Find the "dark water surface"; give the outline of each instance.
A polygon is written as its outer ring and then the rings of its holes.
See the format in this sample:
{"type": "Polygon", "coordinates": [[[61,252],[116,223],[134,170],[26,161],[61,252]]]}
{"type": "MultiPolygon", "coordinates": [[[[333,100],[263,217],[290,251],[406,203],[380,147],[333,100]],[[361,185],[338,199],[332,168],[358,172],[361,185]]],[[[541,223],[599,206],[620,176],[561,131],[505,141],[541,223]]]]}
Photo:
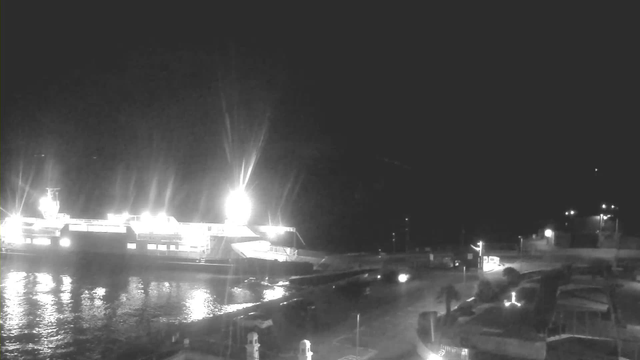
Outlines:
{"type": "Polygon", "coordinates": [[[85,261],[80,264],[66,265],[41,264],[37,261],[3,261],[1,265],[1,291],[0,295],[1,313],[1,359],[87,359],[108,358],[127,341],[150,332],[152,328],[160,323],[188,322],[241,309],[263,301],[277,299],[290,293],[285,285],[261,282],[247,282],[246,278],[187,272],[130,268],[91,261],[85,261]]]}

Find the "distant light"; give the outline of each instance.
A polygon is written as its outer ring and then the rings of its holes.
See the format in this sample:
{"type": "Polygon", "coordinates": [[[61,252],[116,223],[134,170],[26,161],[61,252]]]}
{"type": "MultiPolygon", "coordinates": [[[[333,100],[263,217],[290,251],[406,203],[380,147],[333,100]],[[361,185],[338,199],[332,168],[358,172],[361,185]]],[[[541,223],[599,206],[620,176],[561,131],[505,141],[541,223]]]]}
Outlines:
{"type": "Polygon", "coordinates": [[[227,222],[237,225],[246,225],[248,221],[251,214],[251,202],[247,194],[242,190],[235,190],[230,193],[228,197],[225,205],[225,209],[227,218],[227,222]]]}
{"type": "MultiPolygon", "coordinates": [[[[21,234],[14,235],[10,236],[8,236],[5,234],[3,234],[7,242],[7,243],[16,244],[21,244],[25,242],[25,240],[22,236],[21,234]]],[[[31,241],[27,241],[28,244],[31,241]]]]}
{"type": "Polygon", "coordinates": [[[569,212],[565,212],[565,215],[569,215],[569,212]]]}
{"type": "Polygon", "coordinates": [[[60,238],[59,242],[60,246],[64,247],[68,247],[72,244],[71,243],[70,239],[65,237],[66,238],[60,238]]]}
{"type": "Polygon", "coordinates": [[[553,231],[550,229],[546,229],[544,233],[545,236],[548,237],[552,237],[553,235],[553,231]]]}
{"type": "Polygon", "coordinates": [[[595,172],[599,171],[597,170],[599,169],[595,168],[595,172]]]}
{"type": "Polygon", "coordinates": [[[606,209],[606,204],[603,204],[602,207],[604,209],[606,209]]]}
{"type": "Polygon", "coordinates": [[[398,280],[400,283],[404,283],[409,280],[409,275],[403,273],[398,275],[398,280]]]}
{"type": "Polygon", "coordinates": [[[38,245],[50,245],[51,243],[51,239],[47,238],[39,237],[41,238],[34,238],[33,240],[33,244],[38,245]]]}
{"type": "Polygon", "coordinates": [[[381,275],[377,275],[377,279],[381,279],[381,275]]]}
{"type": "Polygon", "coordinates": [[[572,215],[576,214],[575,213],[575,211],[571,210],[570,213],[572,215]]]}
{"type": "Polygon", "coordinates": [[[272,239],[276,237],[285,233],[285,227],[279,226],[266,226],[262,228],[265,229],[267,236],[272,239]]]}

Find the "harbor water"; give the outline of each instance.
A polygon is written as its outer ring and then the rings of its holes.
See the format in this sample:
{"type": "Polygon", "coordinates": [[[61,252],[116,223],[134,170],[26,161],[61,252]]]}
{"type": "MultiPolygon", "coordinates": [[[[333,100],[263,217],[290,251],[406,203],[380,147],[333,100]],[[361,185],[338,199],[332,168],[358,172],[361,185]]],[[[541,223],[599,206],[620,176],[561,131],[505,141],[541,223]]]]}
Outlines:
{"type": "Polygon", "coordinates": [[[1,260],[1,307],[1,359],[103,359],[121,351],[124,344],[129,344],[151,332],[154,327],[167,323],[190,322],[242,309],[264,301],[273,300],[288,295],[290,290],[278,279],[249,279],[245,277],[151,268],[135,268],[124,266],[110,266],[108,260],[97,258],[71,263],[44,263],[35,259],[1,260]]]}

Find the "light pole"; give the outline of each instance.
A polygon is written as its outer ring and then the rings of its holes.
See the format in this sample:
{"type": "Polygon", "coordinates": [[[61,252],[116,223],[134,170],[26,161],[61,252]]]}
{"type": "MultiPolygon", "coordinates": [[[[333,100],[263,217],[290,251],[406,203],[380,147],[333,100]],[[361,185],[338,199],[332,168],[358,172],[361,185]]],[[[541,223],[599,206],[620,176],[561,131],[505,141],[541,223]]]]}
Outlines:
{"type": "Polygon", "coordinates": [[[568,224],[573,218],[576,213],[574,210],[569,210],[565,212],[565,214],[570,220],[564,224],[568,226],[568,224]]]}
{"type": "Polygon", "coordinates": [[[523,236],[519,236],[520,242],[520,256],[522,260],[523,254],[523,236]]]}
{"type": "Polygon", "coordinates": [[[615,227],[615,235],[614,239],[617,239],[619,222],[619,218],[617,215],[617,213],[619,209],[619,207],[614,205],[610,205],[608,208],[606,204],[602,204],[602,209],[605,210],[610,209],[612,213],[612,214],[607,215],[603,213],[601,213],[600,218],[601,216],[600,223],[600,233],[602,230],[603,225],[604,227],[604,220],[612,216],[615,216],[616,220],[615,227]],[[613,214],[614,211],[616,214],[613,214]]]}
{"type": "Polygon", "coordinates": [[[567,211],[566,210],[565,214],[569,219],[565,224],[565,226],[569,227],[570,237],[570,242],[574,241],[573,240],[574,225],[573,218],[576,213],[577,212],[571,209],[567,211]],[[571,225],[568,224],[572,223],[571,224],[571,225]]]}
{"type": "MultiPolygon", "coordinates": [[[[602,229],[604,225],[604,220],[615,215],[608,215],[603,212],[609,209],[613,212],[619,210],[619,207],[618,207],[614,205],[607,206],[607,205],[603,203],[601,207],[603,211],[600,215],[600,221],[599,232],[602,232],[602,229]]],[[[618,216],[616,216],[616,222],[615,233],[617,236],[618,228],[618,216]]]]}
{"type": "Polygon", "coordinates": [[[547,239],[548,244],[549,242],[553,245],[555,245],[554,231],[550,229],[546,229],[544,233],[544,234],[547,239]]]}
{"type": "Polygon", "coordinates": [[[393,252],[394,253],[396,253],[396,239],[395,232],[393,232],[392,235],[393,252]]]}
{"type": "Polygon", "coordinates": [[[478,251],[479,255],[478,261],[479,271],[483,271],[483,242],[479,240],[477,248],[476,246],[470,245],[474,250],[478,251]]]}
{"type": "Polygon", "coordinates": [[[356,335],[356,358],[359,358],[359,346],[360,320],[360,313],[357,313],[356,318],[357,322],[356,335]]]}
{"type": "Polygon", "coordinates": [[[409,253],[408,252],[410,240],[410,225],[409,218],[408,215],[405,219],[405,227],[406,235],[405,252],[409,253]]]}

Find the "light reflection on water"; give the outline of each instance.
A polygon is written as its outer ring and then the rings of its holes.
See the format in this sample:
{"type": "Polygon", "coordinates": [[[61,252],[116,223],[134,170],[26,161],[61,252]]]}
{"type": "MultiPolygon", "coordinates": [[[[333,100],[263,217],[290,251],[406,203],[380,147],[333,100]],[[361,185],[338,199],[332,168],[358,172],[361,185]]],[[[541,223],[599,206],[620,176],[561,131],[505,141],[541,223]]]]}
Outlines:
{"type": "Polygon", "coordinates": [[[157,324],[165,322],[196,321],[219,314],[240,310],[263,301],[276,299],[288,295],[288,289],[282,283],[274,286],[263,283],[245,284],[242,280],[203,274],[165,271],[128,271],[108,269],[46,268],[2,263],[0,300],[1,306],[1,359],[22,358],[107,358],[117,348],[134,337],[147,333],[157,324]]]}

